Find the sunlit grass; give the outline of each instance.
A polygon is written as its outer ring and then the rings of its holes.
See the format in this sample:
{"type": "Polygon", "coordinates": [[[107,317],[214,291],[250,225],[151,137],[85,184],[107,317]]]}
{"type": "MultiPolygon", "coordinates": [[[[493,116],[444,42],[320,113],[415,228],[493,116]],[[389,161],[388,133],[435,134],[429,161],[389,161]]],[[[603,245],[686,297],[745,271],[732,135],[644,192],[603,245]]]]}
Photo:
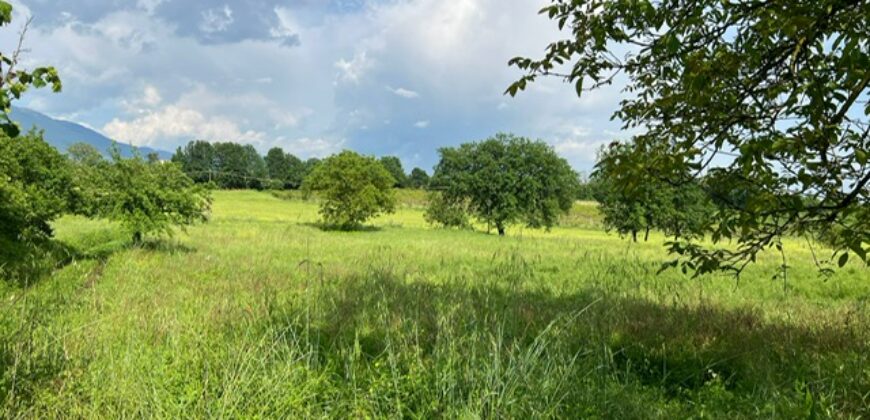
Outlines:
{"type": "Polygon", "coordinates": [[[504,238],[478,231],[435,229],[424,223],[416,192],[406,192],[398,211],[372,221],[369,229],[349,233],[317,229],[317,204],[299,199],[279,199],[266,192],[217,191],[211,222],[141,248],[131,248],[119,227],[70,216],[57,223],[57,239],[79,253],[75,260],[28,289],[4,286],[0,319],[3,373],[0,390],[5,415],[32,417],[345,417],[349,416],[442,417],[732,417],[870,416],[870,313],[870,270],[853,263],[828,278],[821,277],[805,242],[788,241],[788,284],[774,278],[781,263],[779,254],[766,254],[737,282],[727,275],[692,278],[677,271],[655,272],[668,257],[655,234],[649,243],[632,243],[601,231],[592,203],[578,203],[565,226],[549,232],[513,227],[504,238]]]}

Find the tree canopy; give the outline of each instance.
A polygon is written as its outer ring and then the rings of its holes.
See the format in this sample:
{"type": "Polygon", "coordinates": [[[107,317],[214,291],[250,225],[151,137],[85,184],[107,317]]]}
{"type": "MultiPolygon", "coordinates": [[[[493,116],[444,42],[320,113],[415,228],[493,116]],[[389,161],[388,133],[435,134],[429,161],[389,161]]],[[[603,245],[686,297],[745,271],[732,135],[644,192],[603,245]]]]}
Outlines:
{"type": "Polygon", "coordinates": [[[34,131],[14,138],[0,131],[0,235],[11,241],[43,239],[49,237],[52,232],[50,222],[68,210],[73,192],[72,188],[73,180],[67,161],[58,151],[43,140],[41,132],[34,131]]]}
{"type": "Polygon", "coordinates": [[[161,234],[172,235],[175,227],[182,228],[207,220],[211,202],[211,196],[206,188],[196,184],[186,176],[177,163],[169,162],[149,162],[138,156],[128,159],[122,158],[116,149],[110,161],[101,161],[84,171],[80,183],[86,196],[83,214],[119,221],[130,233],[135,244],[141,242],[146,234],[161,234]]]}
{"type": "Polygon", "coordinates": [[[394,187],[403,188],[407,186],[408,180],[400,159],[395,156],[385,156],[380,158],[380,162],[389,172],[395,180],[394,187]]]}
{"type": "Polygon", "coordinates": [[[500,235],[504,235],[507,226],[517,222],[522,222],[531,227],[552,227],[556,222],[560,213],[567,212],[573,203],[576,192],[578,177],[565,160],[557,155],[552,147],[541,141],[534,141],[509,134],[499,134],[481,142],[463,144],[456,148],[443,148],[439,150],[441,157],[430,183],[434,188],[440,190],[447,204],[462,204],[478,219],[496,228],[500,235]]]}
{"type": "Polygon", "coordinates": [[[681,264],[700,273],[726,269],[739,273],[762,250],[778,245],[781,237],[788,234],[826,235],[838,252],[849,252],[866,261],[870,237],[870,165],[870,132],[868,90],[870,83],[870,2],[833,0],[735,1],[704,0],[693,2],[663,1],[555,0],[541,11],[571,35],[548,45],[541,59],[518,57],[509,62],[526,73],[506,91],[513,96],[541,76],[556,75],[573,84],[578,94],[612,83],[618,77],[627,78],[626,97],[614,114],[626,127],[642,130],[634,137],[632,153],[621,154],[606,164],[622,174],[617,185],[629,194],[644,186],[638,181],[652,177],[679,186],[705,175],[716,185],[728,185],[752,193],[739,202],[730,202],[728,194],[718,198],[724,204],[703,228],[715,242],[735,240],[736,247],[708,247],[686,239],[670,242],[670,250],[686,257],[681,264]]]}
{"type": "Polygon", "coordinates": [[[412,170],[408,178],[408,185],[410,188],[423,189],[427,188],[429,184],[430,178],[429,174],[424,170],[418,167],[412,168],[412,170]]]}
{"type": "Polygon", "coordinates": [[[352,229],[369,219],[383,213],[390,213],[394,211],[396,202],[392,189],[396,181],[379,161],[372,157],[364,156],[352,151],[344,151],[321,161],[303,182],[303,189],[307,191],[317,191],[321,200],[320,213],[325,223],[343,229],[352,229]]]}

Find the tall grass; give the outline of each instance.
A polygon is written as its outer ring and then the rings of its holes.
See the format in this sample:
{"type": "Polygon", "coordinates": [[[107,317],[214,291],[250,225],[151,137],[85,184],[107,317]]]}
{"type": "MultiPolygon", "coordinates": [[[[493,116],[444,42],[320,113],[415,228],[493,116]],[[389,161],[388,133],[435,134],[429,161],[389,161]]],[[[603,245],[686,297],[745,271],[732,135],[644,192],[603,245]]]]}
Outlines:
{"type": "Polygon", "coordinates": [[[310,224],[317,216],[315,203],[277,199],[266,193],[218,192],[213,221],[178,237],[131,249],[115,226],[69,217],[58,223],[58,239],[77,254],[69,264],[27,287],[5,285],[0,312],[0,395],[4,417],[396,417],[429,418],[606,417],[610,418],[687,417],[870,417],[870,315],[867,306],[870,289],[867,268],[851,264],[828,279],[820,278],[801,243],[787,243],[793,263],[788,291],[770,280],[779,268],[778,255],[763,256],[739,284],[724,276],[692,279],[672,270],[656,276],[659,264],[667,258],[658,243],[631,244],[593,229],[559,228],[550,233],[515,229],[511,237],[426,228],[419,209],[410,206],[374,222],[375,230],[360,232],[323,232],[310,224]]]}

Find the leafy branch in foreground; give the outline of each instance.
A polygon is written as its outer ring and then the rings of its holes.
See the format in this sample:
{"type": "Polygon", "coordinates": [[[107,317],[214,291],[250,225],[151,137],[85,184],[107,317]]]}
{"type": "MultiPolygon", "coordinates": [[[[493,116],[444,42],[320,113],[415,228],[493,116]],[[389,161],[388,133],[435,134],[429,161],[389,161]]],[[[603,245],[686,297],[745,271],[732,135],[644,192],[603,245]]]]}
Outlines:
{"type": "MultiPolygon", "coordinates": [[[[0,129],[10,137],[14,137],[20,134],[20,129],[9,117],[12,101],[20,98],[23,93],[31,86],[38,88],[50,86],[54,92],[60,92],[62,85],[59,75],[54,67],[38,67],[30,71],[19,68],[21,55],[24,51],[23,45],[26,34],[32,18],[28,18],[20,32],[18,42],[14,51],[10,54],[0,52],[0,129]]],[[[8,2],[0,0],[0,26],[6,26],[12,22],[12,6],[8,2]]]]}
{"type": "Polygon", "coordinates": [[[716,243],[735,240],[736,246],[712,248],[688,239],[671,241],[669,250],[686,258],[682,265],[701,273],[728,269],[738,274],[763,250],[776,246],[784,235],[811,235],[831,245],[839,265],[845,264],[849,253],[868,263],[870,244],[870,100],[870,19],[870,1],[819,0],[815,1],[662,1],[556,0],[542,10],[561,29],[570,31],[570,37],[549,44],[542,59],[516,57],[509,62],[526,73],[506,91],[513,96],[541,76],[558,75],[574,85],[578,94],[612,83],[616,77],[627,77],[626,98],[614,115],[628,128],[642,128],[644,133],[634,136],[632,150],[604,163],[620,175],[618,187],[630,193],[642,187],[640,180],[654,178],[679,187],[702,177],[714,188],[719,208],[702,229],[716,243]],[[617,48],[629,51],[623,58],[613,53],[617,48]]]}

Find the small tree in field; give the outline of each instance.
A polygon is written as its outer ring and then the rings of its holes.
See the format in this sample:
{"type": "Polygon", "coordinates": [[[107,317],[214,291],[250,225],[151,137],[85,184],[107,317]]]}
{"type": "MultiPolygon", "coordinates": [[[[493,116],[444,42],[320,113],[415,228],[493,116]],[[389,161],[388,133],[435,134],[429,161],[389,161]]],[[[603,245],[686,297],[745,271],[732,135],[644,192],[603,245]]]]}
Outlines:
{"type": "MultiPolygon", "coordinates": [[[[691,180],[677,186],[651,176],[646,176],[638,180],[638,184],[631,191],[621,187],[621,178],[624,174],[614,163],[627,154],[631,153],[633,145],[615,142],[601,150],[596,168],[591,180],[594,197],[604,218],[604,224],[608,230],[615,230],[621,235],[630,235],[636,242],[638,233],[643,232],[644,240],[648,239],[650,230],[657,229],[674,238],[694,238],[703,234],[703,225],[713,214],[715,210],[712,200],[697,181],[691,180]]],[[[687,172],[685,178],[692,178],[687,172]]]]}
{"type": "Polygon", "coordinates": [[[431,186],[442,192],[443,199],[450,203],[465,203],[466,208],[480,220],[497,228],[499,235],[504,235],[507,225],[521,221],[530,227],[552,227],[556,222],[559,214],[567,212],[573,203],[578,184],[578,176],[564,159],[560,158],[550,146],[541,141],[534,141],[508,134],[499,134],[494,137],[479,143],[466,143],[457,148],[444,148],[440,150],[441,157],[431,181],[431,186]]]}
{"type": "Polygon", "coordinates": [[[83,182],[86,197],[91,201],[83,207],[89,215],[103,217],[120,222],[131,234],[134,243],[141,243],[145,234],[163,234],[172,235],[174,227],[184,228],[199,222],[206,221],[212,199],[207,189],[194,183],[180,168],[176,163],[150,163],[137,156],[130,159],[124,159],[114,150],[112,161],[97,162],[95,166],[79,173],[89,174],[83,182]]]}
{"type": "Polygon", "coordinates": [[[344,151],[322,161],[303,182],[303,190],[308,191],[318,191],[322,200],[319,211],[325,223],[344,229],[350,229],[358,226],[370,218],[383,213],[390,213],[394,211],[396,201],[392,190],[395,180],[387,170],[376,160],[372,157],[363,156],[351,151],[344,151]]]}

